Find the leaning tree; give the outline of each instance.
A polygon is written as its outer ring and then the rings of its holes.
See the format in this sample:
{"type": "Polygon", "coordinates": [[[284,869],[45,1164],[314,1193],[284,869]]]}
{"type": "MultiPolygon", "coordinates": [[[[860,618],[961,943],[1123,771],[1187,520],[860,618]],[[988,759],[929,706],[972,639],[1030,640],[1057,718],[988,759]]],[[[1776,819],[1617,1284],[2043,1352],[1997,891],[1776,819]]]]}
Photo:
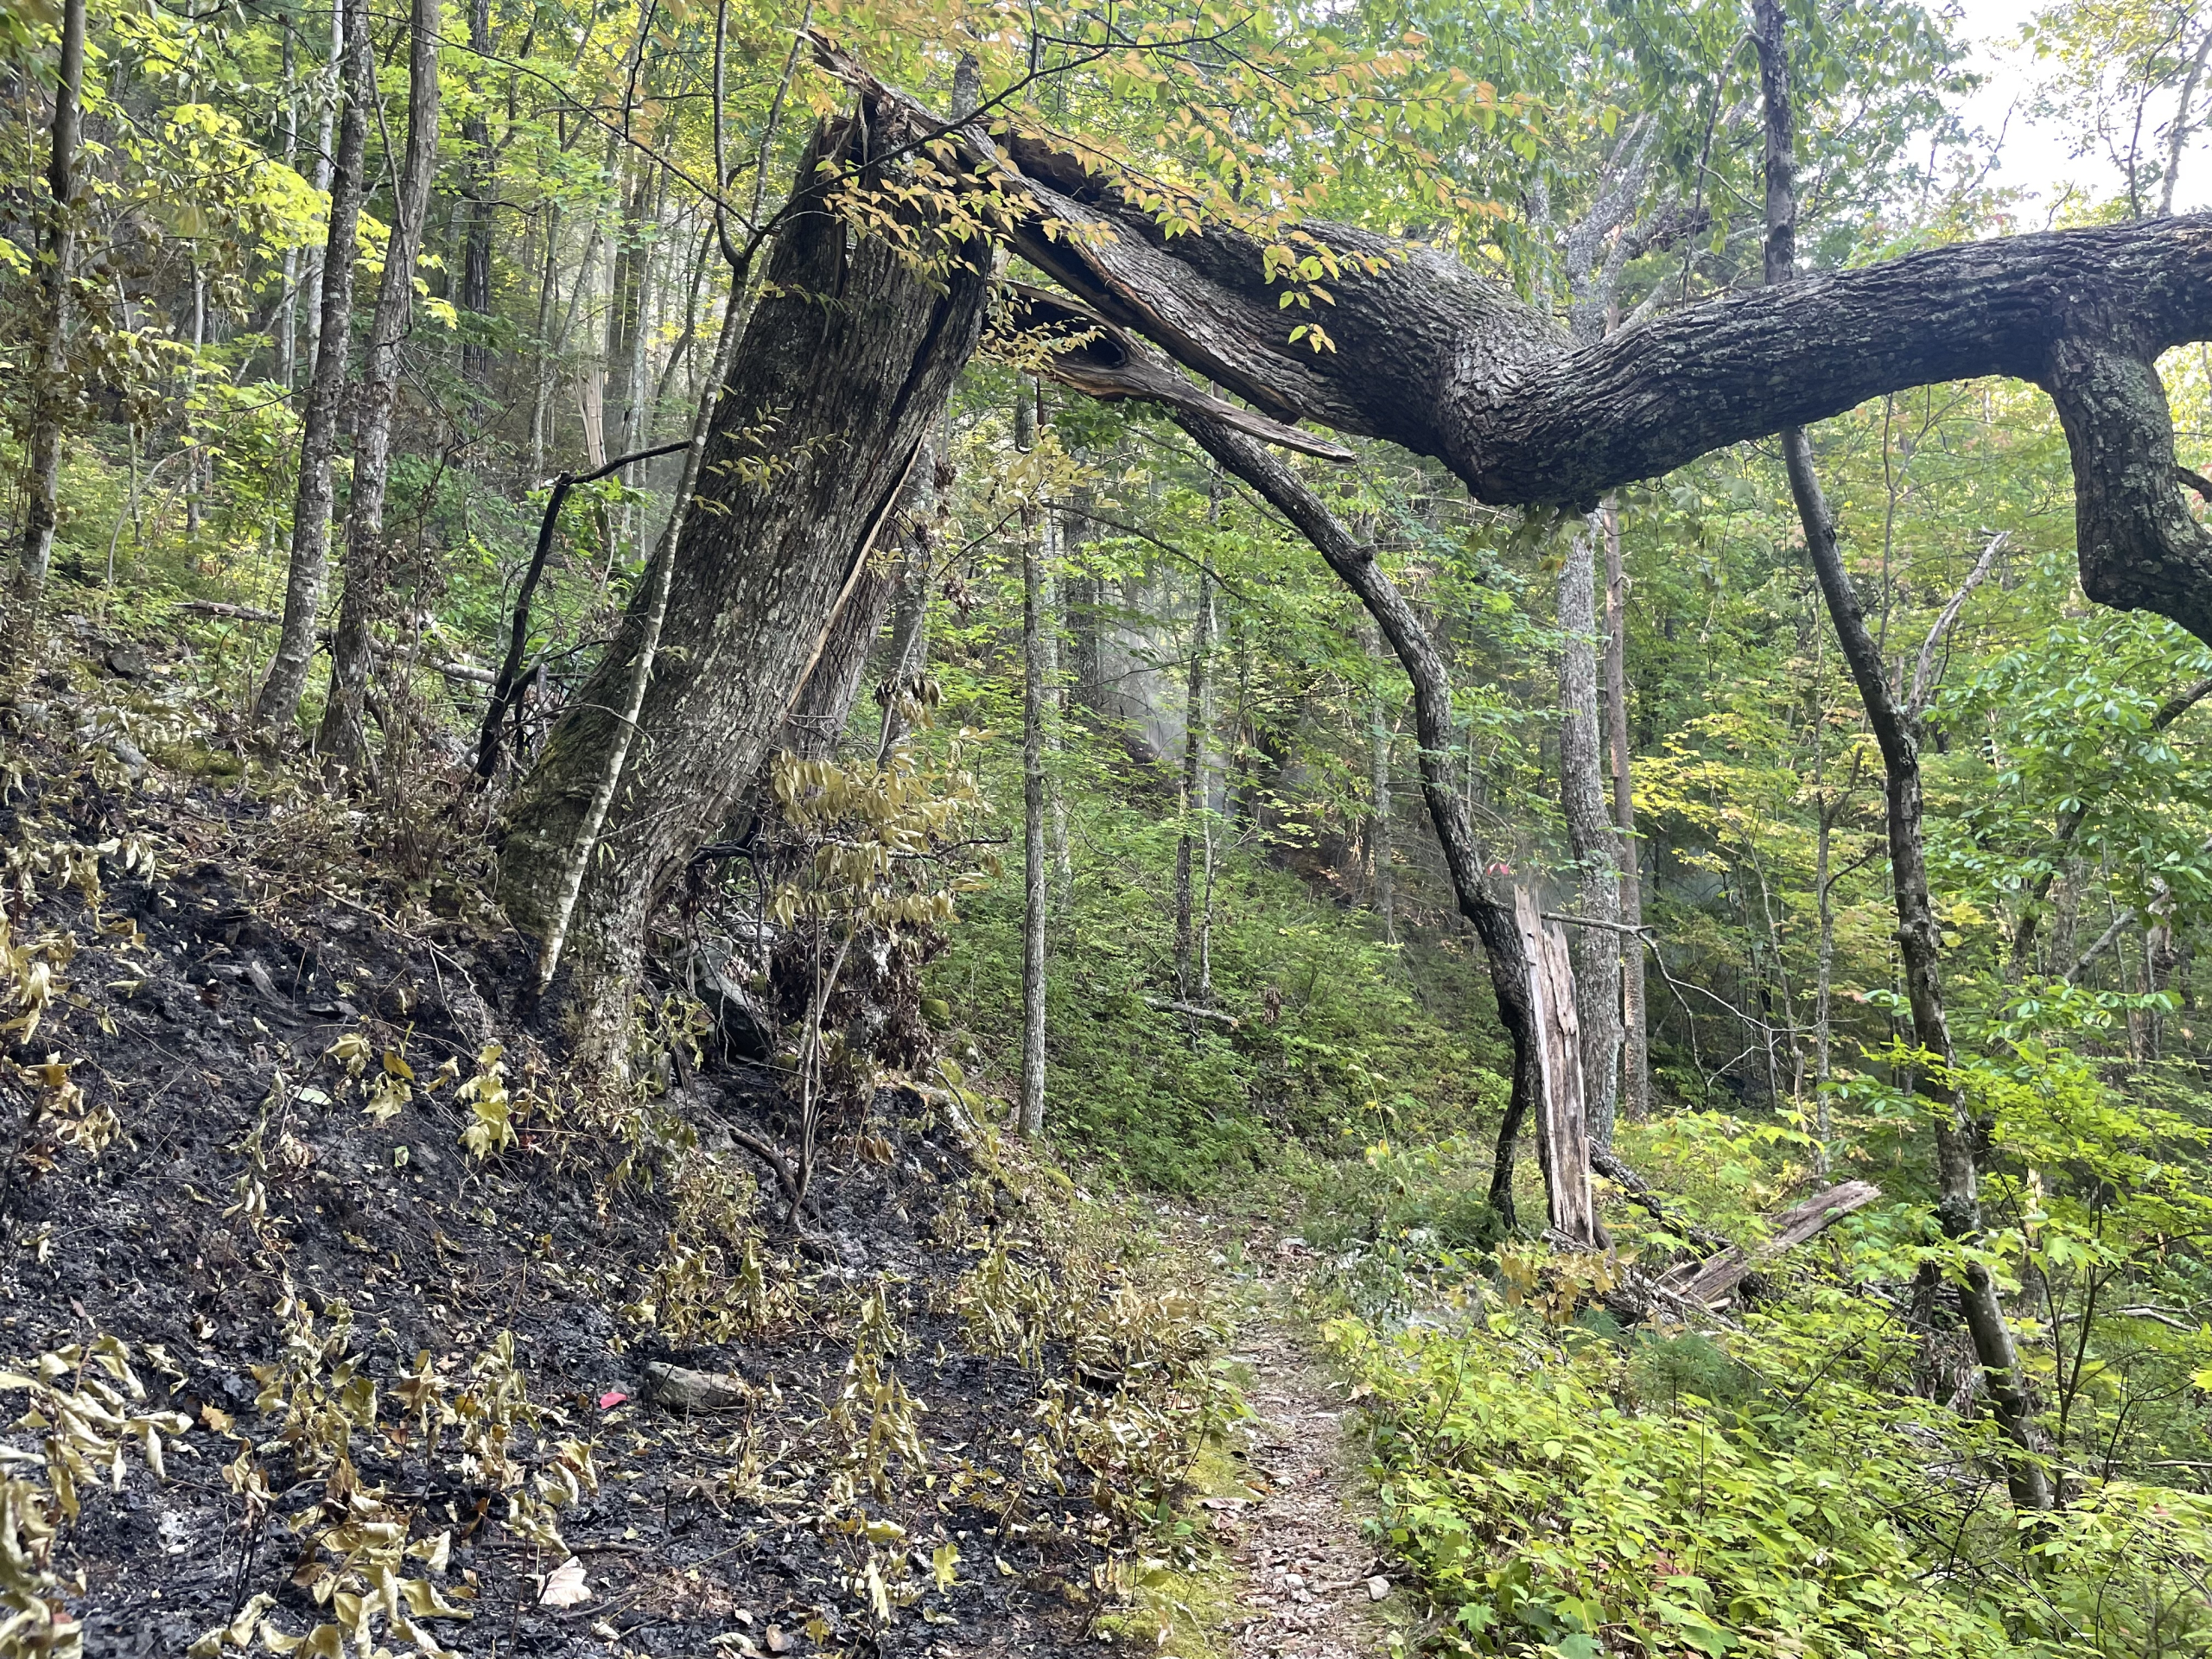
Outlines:
{"type": "MultiPolygon", "coordinates": [[[[2036,381],[2054,396],[2075,458],[2082,587],[2102,604],[2154,611],[2212,640],[2212,541],[2181,496],[2158,355],[2212,334],[2212,216],[1963,244],[1686,308],[1589,343],[1442,249],[1322,221],[1268,232],[1124,183],[1109,161],[1000,112],[945,122],[817,35],[820,60],[855,90],[857,115],[823,130],[802,170],[766,291],[715,418],[709,468],[678,550],[664,650],[605,837],[585,877],[570,955],[586,1028],[610,1030],[626,1005],[651,914],[761,762],[791,696],[894,503],[922,424],[976,344],[995,240],[1047,276],[1065,297],[1033,307],[1061,335],[1054,371],[1092,396],[1147,398],[1179,410],[1218,455],[1237,437],[1330,451],[1297,422],[1389,440],[1442,461],[1485,504],[1585,512],[1610,488],[1662,474],[1717,448],[1840,414],[1870,398],[1933,382],[1998,374],[2036,381]],[[1204,392],[1166,359],[1244,401],[1204,392]]],[[[583,821],[638,622],[634,618],[522,787],[503,860],[502,897],[525,931],[544,925],[545,893],[583,821]]],[[[1439,817],[1459,904],[1484,940],[1517,1056],[1512,1114],[1525,1113],[1540,1083],[1520,935],[1469,826],[1439,817]]],[[[1404,621],[1363,572],[1355,585],[1387,631],[1404,621]]]]}

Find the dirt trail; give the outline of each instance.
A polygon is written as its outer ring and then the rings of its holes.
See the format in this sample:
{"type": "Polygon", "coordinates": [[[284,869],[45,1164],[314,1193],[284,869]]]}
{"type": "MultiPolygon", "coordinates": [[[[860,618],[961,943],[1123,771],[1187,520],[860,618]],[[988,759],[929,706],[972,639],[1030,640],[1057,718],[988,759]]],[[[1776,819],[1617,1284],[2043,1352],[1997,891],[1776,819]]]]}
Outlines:
{"type": "Polygon", "coordinates": [[[1237,1659],[1359,1659],[1382,1650],[1386,1626],[1370,1596],[1370,1580],[1389,1571],[1358,1533],[1363,1504],[1344,1432],[1342,1395],[1294,1337],[1282,1313],[1259,1312],[1246,1328],[1238,1357],[1250,1360],[1255,1376],[1247,1397],[1260,1420],[1251,1426],[1248,1477],[1262,1497],[1244,1505],[1224,1532],[1233,1532],[1239,1607],[1230,1629],[1230,1652],[1237,1659]]]}

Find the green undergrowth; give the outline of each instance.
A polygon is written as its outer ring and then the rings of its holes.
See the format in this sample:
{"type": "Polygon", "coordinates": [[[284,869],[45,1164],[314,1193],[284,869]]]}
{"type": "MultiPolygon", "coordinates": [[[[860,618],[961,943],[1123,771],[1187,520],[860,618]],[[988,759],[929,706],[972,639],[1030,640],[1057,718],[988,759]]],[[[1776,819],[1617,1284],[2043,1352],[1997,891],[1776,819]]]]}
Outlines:
{"type": "MultiPolygon", "coordinates": [[[[1096,803],[1076,818],[1074,881],[1056,894],[1049,924],[1047,1126],[1056,1141],[1109,1181],[1227,1199],[1253,1171],[1280,1167],[1287,1148],[1301,1146],[1335,1157],[1404,1125],[1422,1135],[1491,1119],[1504,1099],[1494,1029],[1476,1020],[1486,1006],[1465,962],[1440,949],[1423,957],[1420,974],[1431,1001],[1415,994],[1400,950],[1376,938],[1370,918],[1314,899],[1304,883],[1239,848],[1219,859],[1213,881],[1210,1005],[1237,1023],[1194,1019],[1147,1002],[1177,1000],[1173,893],[1174,826],[1131,810],[1096,803]]],[[[987,891],[970,897],[927,980],[960,1048],[972,1044],[1000,1092],[1010,1092],[1020,1057],[1020,878],[1015,863],[987,891]]]]}
{"type": "MultiPolygon", "coordinates": [[[[1300,1224],[1321,1256],[1314,1301],[1366,1415],[1381,1541],[1404,1556],[1434,1606],[1437,1652],[1593,1658],[1601,1654],[1795,1656],[2159,1656],[2212,1653],[2212,1497],[2191,1489],[2210,1455],[2202,1409],[2212,1377],[2212,1332],[2168,1311],[2202,1306],[2202,1274],[2188,1241],[2202,1231],[2200,1112],[2149,1103],[2063,1046],[2019,1042],[2004,1059],[1961,1062],[1959,1081],[1993,1116],[1983,1238],[1971,1248],[1944,1243],[1931,1220],[1926,1116],[1918,1103],[1863,1076],[1838,1093],[1839,1175],[1873,1175],[1885,1196],[1797,1250],[1763,1263],[1734,1308],[1695,1327],[1631,1313],[1632,1276],[1701,1252],[1600,1182],[1612,1254],[1563,1255],[1499,1235],[1485,1204],[1488,1144],[1476,1136],[1370,1148],[1301,1179],[1300,1224]],[[2051,1515],[2016,1519],[1974,1358],[1944,1285],[1973,1257],[2004,1287],[2060,1503],[2051,1515]]],[[[1683,1113],[1622,1128],[1619,1149],[1697,1227],[1755,1242],[1772,1230],[1765,1217],[1821,1181],[1795,1122],[1683,1113]]]]}

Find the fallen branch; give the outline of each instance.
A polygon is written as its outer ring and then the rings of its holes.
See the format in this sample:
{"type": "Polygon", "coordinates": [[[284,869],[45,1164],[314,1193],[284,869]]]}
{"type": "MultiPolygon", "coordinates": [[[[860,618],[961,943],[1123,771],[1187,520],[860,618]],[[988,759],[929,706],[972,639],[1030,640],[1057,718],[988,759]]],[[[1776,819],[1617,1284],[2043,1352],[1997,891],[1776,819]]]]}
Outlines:
{"type": "Polygon", "coordinates": [[[1738,1245],[1696,1266],[1676,1269],[1662,1279],[1661,1286],[1687,1302],[1702,1307],[1727,1296],[1755,1267],[1809,1240],[1833,1223],[1880,1198],[1880,1190],[1871,1183],[1855,1180],[1840,1183],[1820,1192],[1772,1218],[1777,1228],[1773,1236],[1754,1249],[1738,1245]]]}
{"type": "Polygon", "coordinates": [[[1621,1188],[1628,1198],[1673,1232],[1708,1252],[1726,1252],[1734,1247],[1726,1236],[1703,1229],[1669,1209],[1644,1179],[1609,1148],[1597,1147],[1591,1152],[1591,1168],[1621,1188]]]}
{"type": "Polygon", "coordinates": [[[1240,1027],[1241,1022],[1236,1016],[1183,1001],[1146,995],[1141,999],[1147,1006],[1154,1009],[1181,1014],[1192,1018],[1222,1023],[1233,1030],[1240,1027]]]}
{"type": "MultiPolygon", "coordinates": [[[[207,600],[191,600],[178,602],[177,610],[226,620],[271,625],[282,622],[281,614],[259,607],[207,600]]],[[[446,677],[479,684],[495,685],[498,677],[493,671],[457,660],[429,664],[446,677]]],[[[328,629],[320,632],[319,641],[327,646],[332,634],[328,629]]]]}

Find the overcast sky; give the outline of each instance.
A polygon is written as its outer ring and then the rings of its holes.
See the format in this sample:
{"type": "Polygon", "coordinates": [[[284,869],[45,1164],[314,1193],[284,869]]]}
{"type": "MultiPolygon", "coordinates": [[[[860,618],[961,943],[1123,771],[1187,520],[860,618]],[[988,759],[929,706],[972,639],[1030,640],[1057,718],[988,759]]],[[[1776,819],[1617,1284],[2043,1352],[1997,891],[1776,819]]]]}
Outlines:
{"type": "MultiPolygon", "coordinates": [[[[1963,32],[1976,46],[1974,63],[1990,79],[1962,111],[1969,123],[2005,137],[1993,182],[2030,189],[2037,199],[2024,219],[2050,213],[2070,180],[2106,196],[2119,188],[2120,180],[2109,163],[2094,156],[2075,158],[2059,124],[2037,124],[2029,120],[2024,110],[2038,73],[2037,60],[2018,44],[2018,29],[2050,0],[1962,0],[1963,32]]],[[[2201,208],[2212,200],[2212,167],[2201,137],[2192,144],[2182,170],[2177,207],[2201,208]]]]}

